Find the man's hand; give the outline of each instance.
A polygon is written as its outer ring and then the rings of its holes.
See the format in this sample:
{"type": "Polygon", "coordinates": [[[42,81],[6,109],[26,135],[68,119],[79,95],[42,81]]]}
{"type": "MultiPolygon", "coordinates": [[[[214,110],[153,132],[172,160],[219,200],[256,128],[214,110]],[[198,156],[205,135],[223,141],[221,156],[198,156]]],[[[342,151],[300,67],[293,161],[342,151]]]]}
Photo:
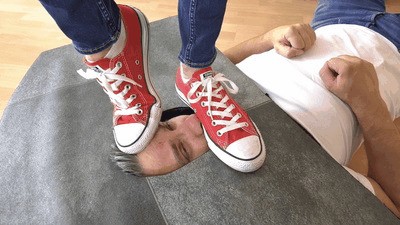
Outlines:
{"type": "Polygon", "coordinates": [[[343,55],[327,61],[320,71],[321,78],[328,90],[334,94],[349,105],[356,116],[363,133],[365,147],[369,166],[368,173],[368,177],[375,181],[383,191],[384,195],[377,192],[377,197],[386,204],[389,202],[393,207],[389,208],[399,217],[400,205],[400,133],[393,121],[390,113],[384,101],[380,96],[378,78],[374,67],[371,63],[356,57],[343,55]],[[385,200],[385,195],[389,197],[390,201],[385,200]]]}
{"type": "Polygon", "coordinates": [[[292,58],[301,55],[313,45],[316,39],[315,33],[311,26],[307,24],[295,24],[293,25],[283,26],[276,28],[265,34],[265,40],[270,40],[272,43],[274,48],[279,54],[288,58],[292,58]]]}
{"type": "Polygon", "coordinates": [[[281,55],[285,57],[290,58],[301,55],[313,45],[316,39],[315,31],[307,24],[297,24],[291,25],[278,27],[266,33],[253,38],[243,42],[225,51],[224,53],[228,59],[230,59],[232,63],[236,64],[240,62],[251,55],[265,52],[275,48],[277,52],[281,55]]]}
{"type": "Polygon", "coordinates": [[[372,113],[378,107],[382,106],[383,99],[380,97],[379,86],[377,76],[374,66],[370,63],[357,57],[344,55],[328,60],[320,71],[320,76],[326,87],[330,91],[350,106],[355,114],[364,113],[372,113]]]}

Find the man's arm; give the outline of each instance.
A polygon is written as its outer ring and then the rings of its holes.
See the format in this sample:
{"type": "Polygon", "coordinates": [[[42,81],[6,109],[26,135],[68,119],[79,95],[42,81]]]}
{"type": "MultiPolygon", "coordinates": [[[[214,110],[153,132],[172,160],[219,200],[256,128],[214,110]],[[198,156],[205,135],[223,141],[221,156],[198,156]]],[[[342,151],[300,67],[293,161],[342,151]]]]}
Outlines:
{"type": "Polygon", "coordinates": [[[283,26],[274,29],[266,33],[246,41],[225,51],[224,53],[235,65],[251,55],[261,53],[270,50],[274,48],[278,53],[288,58],[291,58],[302,54],[312,46],[316,40],[316,36],[314,30],[307,24],[297,24],[293,25],[283,26]]]}
{"type": "Polygon", "coordinates": [[[368,176],[378,183],[382,189],[392,201],[397,209],[397,216],[400,207],[400,132],[393,121],[385,103],[380,95],[378,81],[375,69],[372,64],[356,57],[346,56],[339,56],[328,61],[320,71],[320,75],[327,89],[349,105],[356,116],[359,123],[363,131],[364,139],[369,166],[368,176]]]}

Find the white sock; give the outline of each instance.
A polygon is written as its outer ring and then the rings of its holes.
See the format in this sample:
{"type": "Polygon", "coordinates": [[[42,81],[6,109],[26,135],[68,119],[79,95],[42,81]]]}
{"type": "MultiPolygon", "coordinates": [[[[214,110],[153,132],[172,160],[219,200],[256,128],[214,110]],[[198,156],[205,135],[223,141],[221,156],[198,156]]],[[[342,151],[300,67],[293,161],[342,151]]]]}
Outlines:
{"type": "Polygon", "coordinates": [[[90,60],[86,58],[85,59],[86,61],[90,63],[94,63],[95,61],[90,60]]]}
{"type": "Polygon", "coordinates": [[[182,61],[181,63],[180,61],[180,70],[181,74],[180,74],[182,79],[184,83],[186,83],[191,79],[189,78],[185,78],[187,77],[184,72],[183,65],[182,61]]]}
{"type": "Polygon", "coordinates": [[[126,37],[126,33],[124,24],[122,20],[121,21],[121,29],[120,34],[116,42],[114,43],[109,51],[105,57],[110,59],[115,57],[122,52],[125,46],[126,37]]]}

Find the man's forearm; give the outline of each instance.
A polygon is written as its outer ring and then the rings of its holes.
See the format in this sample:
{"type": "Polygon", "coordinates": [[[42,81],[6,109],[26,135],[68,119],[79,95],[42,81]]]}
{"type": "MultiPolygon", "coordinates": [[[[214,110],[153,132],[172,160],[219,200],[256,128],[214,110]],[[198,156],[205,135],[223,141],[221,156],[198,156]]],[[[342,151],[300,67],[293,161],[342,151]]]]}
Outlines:
{"type": "Polygon", "coordinates": [[[311,26],[307,24],[295,24],[291,25],[281,26],[269,31],[264,34],[244,42],[224,52],[225,55],[235,64],[236,64],[242,61],[246,58],[254,54],[257,54],[268,51],[274,48],[278,54],[288,58],[292,58],[301,55],[313,45],[316,39],[315,33],[311,26]]]}
{"type": "Polygon", "coordinates": [[[267,34],[261,35],[243,42],[229,49],[224,52],[225,56],[233,63],[235,64],[239,63],[251,55],[261,53],[272,49],[273,48],[273,44],[272,43],[268,38],[269,37],[268,32],[267,34]]]}
{"type": "Polygon", "coordinates": [[[382,98],[374,104],[371,104],[369,109],[360,110],[358,111],[353,109],[356,115],[363,132],[367,155],[369,163],[369,170],[368,175],[376,181],[377,181],[382,188],[398,208],[400,207],[400,134],[390,115],[382,98]]]}

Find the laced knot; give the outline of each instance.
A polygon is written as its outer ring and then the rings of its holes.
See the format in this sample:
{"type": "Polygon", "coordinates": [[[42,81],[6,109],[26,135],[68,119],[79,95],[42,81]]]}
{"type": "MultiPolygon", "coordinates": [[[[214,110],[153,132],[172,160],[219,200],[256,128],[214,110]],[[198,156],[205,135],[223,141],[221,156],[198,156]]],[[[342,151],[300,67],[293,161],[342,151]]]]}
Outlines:
{"type": "Polygon", "coordinates": [[[132,102],[137,96],[134,94],[127,96],[127,94],[134,84],[135,86],[143,87],[133,80],[129,78],[124,74],[119,75],[118,72],[122,67],[122,63],[118,62],[112,70],[111,68],[104,70],[99,67],[88,68],[85,73],[82,69],[77,71],[79,75],[87,79],[96,79],[103,88],[104,92],[108,95],[112,103],[116,106],[116,110],[113,116],[128,115],[135,114],[139,115],[143,113],[142,109],[140,109],[141,105],[139,103],[133,106],[129,106],[132,102]],[[125,82],[124,88],[118,93],[120,85],[125,82]]]}
{"type": "Polygon", "coordinates": [[[242,116],[239,112],[233,115],[232,111],[236,106],[233,104],[227,105],[229,97],[226,93],[223,97],[224,92],[220,93],[224,88],[230,93],[235,94],[237,93],[239,89],[236,84],[232,81],[223,76],[223,74],[219,73],[214,76],[209,76],[201,81],[198,81],[191,84],[191,88],[187,95],[187,98],[190,103],[195,103],[199,101],[204,97],[207,97],[207,101],[203,101],[200,103],[202,107],[208,107],[207,116],[211,117],[213,127],[214,126],[220,125],[225,126],[216,132],[218,136],[222,136],[224,133],[247,126],[249,125],[245,122],[238,123],[238,121],[242,116]],[[220,119],[213,118],[218,115],[220,119]],[[197,90],[202,87],[201,91],[197,90]],[[191,97],[195,94],[194,98],[191,97]]]}

